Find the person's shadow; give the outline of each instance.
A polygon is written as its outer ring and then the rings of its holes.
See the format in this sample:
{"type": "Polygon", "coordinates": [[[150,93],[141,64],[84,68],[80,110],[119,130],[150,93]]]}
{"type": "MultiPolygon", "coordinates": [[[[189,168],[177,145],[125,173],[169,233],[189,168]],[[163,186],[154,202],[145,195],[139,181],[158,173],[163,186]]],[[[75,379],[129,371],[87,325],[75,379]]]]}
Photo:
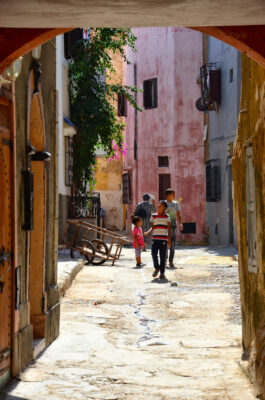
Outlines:
{"type": "Polygon", "coordinates": [[[151,282],[151,283],[155,283],[162,284],[170,282],[167,278],[162,279],[158,278],[154,278],[151,282]]]}

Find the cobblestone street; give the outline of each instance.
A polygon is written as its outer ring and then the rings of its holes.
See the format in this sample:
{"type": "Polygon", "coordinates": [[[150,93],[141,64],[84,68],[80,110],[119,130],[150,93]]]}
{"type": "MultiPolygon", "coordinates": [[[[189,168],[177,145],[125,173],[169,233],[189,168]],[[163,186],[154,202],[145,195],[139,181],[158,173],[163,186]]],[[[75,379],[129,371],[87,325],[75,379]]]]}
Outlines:
{"type": "Polygon", "coordinates": [[[176,269],[166,269],[167,280],[163,281],[152,278],[152,263],[150,249],[143,254],[142,261],[147,265],[142,268],[135,268],[134,249],[124,248],[121,258],[114,267],[107,263],[101,266],[85,266],[77,276],[61,301],[61,333],[58,339],[7,388],[1,398],[5,400],[83,399],[112,400],[255,400],[250,383],[240,367],[241,352],[241,331],[239,289],[235,251],[231,248],[180,248],[176,252],[175,259],[176,269]]]}

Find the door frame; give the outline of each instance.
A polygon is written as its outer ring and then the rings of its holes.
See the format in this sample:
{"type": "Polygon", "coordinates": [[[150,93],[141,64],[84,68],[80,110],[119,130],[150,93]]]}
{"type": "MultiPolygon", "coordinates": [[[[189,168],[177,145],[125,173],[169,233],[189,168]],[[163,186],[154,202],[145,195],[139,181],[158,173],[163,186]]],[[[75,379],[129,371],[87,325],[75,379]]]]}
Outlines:
{"type": "MultiPolygon", "coordinates": [[[[11,347],[10,372],[13,377],[16,373],[16,338],[19,328],[19,311],[16,307],[16,302],[17,290],[20,291],[21,287],[16,287],[16,282],[15,277],[17,265],[17,223],[18,225],[17,216],[17,196],[16,192],[17,186],[16,178],[17,174],[16,169],[17,165],[16,160],[16,123],[15,100],[15,85],[13,81],[11,84],[0,88],[0,104],[4,106],[9,107],[10,119],[11,142],[10,147],[10,173],[11,177],[10,182],[10,190],[12,214],[11,215],[11,347]]],[[[9,376],[7,376],[5,380],[9,381],[9,376]]],[[[4,385],[5,378],[3,378],[2,383],[4,385]]]]}

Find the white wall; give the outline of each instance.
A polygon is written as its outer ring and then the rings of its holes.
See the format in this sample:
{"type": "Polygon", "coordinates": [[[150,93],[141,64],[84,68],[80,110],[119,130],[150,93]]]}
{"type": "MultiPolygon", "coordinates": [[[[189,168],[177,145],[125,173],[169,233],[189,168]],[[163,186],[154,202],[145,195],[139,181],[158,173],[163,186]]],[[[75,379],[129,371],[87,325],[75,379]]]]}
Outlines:
{"type": "Polygon", "coordinates": [[[70,117],[70,110],[68,90],[68,61],[64,57],[64,35],[56,36],[56,78],[57,100],[57,123],[58,145],[58,190],[59,194],[70,195],[70,187],[65,186],[65,148],[63,127],[64,125],[64,117],[70,117]]]}

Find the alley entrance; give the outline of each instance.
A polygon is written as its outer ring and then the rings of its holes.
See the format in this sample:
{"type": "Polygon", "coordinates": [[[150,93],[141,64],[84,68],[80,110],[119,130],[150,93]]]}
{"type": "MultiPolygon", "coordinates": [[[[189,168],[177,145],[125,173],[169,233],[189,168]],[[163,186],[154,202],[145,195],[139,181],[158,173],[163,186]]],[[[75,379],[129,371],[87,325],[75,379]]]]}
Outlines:
{"type": "Polygon", "coordinates": [[[124,249],[117,268],[106,264],[97,267],[85,266],[78,276],[62,301],[61,330],[60,337],[47,349],[43,355],[22,374],[19,379],[7,388],[3,400],[19,399],[36,400],[82,399],[135,400],[168,400],[173,399],[184,400],[254,400],[250,385],[241,368],[239,362],[241,355],[241,326],[237,262],[233,248],[213,250],[205,248],[186,248],[177,249],[177,269],[167,270],[168,282],[152,279],[152,267],[150,250],[143,254],[143,260],[147,265],[141,269],[135,268],[133,249],[124,249]]]}

